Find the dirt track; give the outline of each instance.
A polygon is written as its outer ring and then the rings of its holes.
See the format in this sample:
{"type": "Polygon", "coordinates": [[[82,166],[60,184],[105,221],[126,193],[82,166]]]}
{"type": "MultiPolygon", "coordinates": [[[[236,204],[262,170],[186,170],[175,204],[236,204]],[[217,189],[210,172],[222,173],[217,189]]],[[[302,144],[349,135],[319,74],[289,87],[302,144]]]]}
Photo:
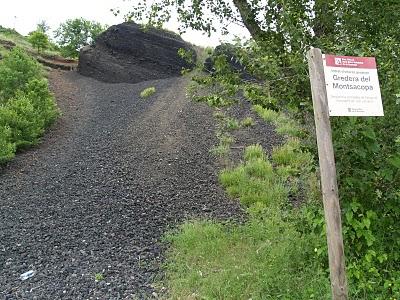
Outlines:
{"type": "Polygon", "coordinates": [[[151,284],[159,271],[163,250],[159,240],[166,230],[188,217],[208,216],[228,218],[241,212],[238,204],[226,198],[217,183],[215,160],[207,152],[215,143],[214,124],[210,110],[205,106],[189,102],[185,97],[185,78],[174,78],[134,84],[107,84],[81,76],[74,72],[66,73],[54,71],[49,78],[64,115],[37,148],[18,155],[16,159],[0,171],[0,299],[132,299],[134,294],[140,299],[153,292],[151,284]],[[155,86],[158,92],[147,100],[140,99],[139,94],[147,86],[155,86]],[[36,271],[36,276],[24,281],[19,280],[20,274],[32,269],[36,271]],[[95,273],[102,273],[105,279],[95,283],[95,273]]]}

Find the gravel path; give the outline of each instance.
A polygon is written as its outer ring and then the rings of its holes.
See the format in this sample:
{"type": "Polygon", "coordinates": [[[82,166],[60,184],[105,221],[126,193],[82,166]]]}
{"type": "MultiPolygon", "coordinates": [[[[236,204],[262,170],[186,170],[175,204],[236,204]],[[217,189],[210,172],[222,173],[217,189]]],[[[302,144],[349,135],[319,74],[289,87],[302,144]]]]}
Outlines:
{"type": "Polygon", "coordinates": [[[185,78],[176,78],[131,84],[107,84],[69,72],[53,71],[50,76],[51,85],[64,115],[44,138],[43,143],[34,149],[18,155],[16,159],[0,170],[0,299],[142,299],[153,292],[151,285],[159,271],[164,246],[160,242],[160,238],[166,230],[190,217],[202,217],[230,218],[242,213],[238,204],[226,198],[217,181],[215,160],[207,152],[216,143],[212,113],[208,107],[185,100],[185,78]],[[139,93],[148,86],[156,86],[157,93],[147,100],[140,99],[139,93]],[[32,269],[36,275],[24,281],[19,278],[21,274],[32,269]],[[95,282],[95,273],[104,274],[104,280],[95,282]]]}

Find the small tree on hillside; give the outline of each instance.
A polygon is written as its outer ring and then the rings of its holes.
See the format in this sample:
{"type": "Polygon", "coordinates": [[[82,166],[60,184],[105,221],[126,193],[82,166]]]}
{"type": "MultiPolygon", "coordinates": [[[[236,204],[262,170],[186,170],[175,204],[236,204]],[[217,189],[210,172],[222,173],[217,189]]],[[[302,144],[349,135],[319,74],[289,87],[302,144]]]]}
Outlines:
{"type": "Polygon", "coordinates": [[[49,41],[47,36],[44,32],[40,31],[35,31],[29,35],[29,42],[31,43],[33,47],[37,49],[38,53],[39,53],[42,51],[47,49],[49,45],[49,41]]]}
{"type": "Polygon", "coordinates": [[[62,54],[67,57],[77,57],[79,53],[80,48],[93,42],[96,37],[102,32],[104,31],[106,27],[97,22],[93,21],[89,21],[82,18],[67,20],[64,24],[63,22],[55,32],[55,36],[59,45],[60,45],[62,54]]]}

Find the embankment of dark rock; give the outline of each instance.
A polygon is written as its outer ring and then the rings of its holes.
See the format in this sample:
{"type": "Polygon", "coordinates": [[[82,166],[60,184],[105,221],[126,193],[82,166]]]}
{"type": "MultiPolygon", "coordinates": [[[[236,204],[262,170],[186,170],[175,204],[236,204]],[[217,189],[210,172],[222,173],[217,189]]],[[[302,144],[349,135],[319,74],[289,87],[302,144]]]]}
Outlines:
{"type": "Polygon", "coordinates": [[[135,83],[148,80],[168,78],[180,75],[183,68],[193,67],[178,55],[178,51],[181,47],[186,50],[190,50],[194,53],[189,44],[177,35],[163,30],[151,28],[145,30],[139,25],[132,22],[127,22],[118,25],[112,26],[100,35],[96,40],[94,45],[85,47],[81,50],[79,58],[78,72],[82,74],[105,82],[116,83],[135,83]]]}

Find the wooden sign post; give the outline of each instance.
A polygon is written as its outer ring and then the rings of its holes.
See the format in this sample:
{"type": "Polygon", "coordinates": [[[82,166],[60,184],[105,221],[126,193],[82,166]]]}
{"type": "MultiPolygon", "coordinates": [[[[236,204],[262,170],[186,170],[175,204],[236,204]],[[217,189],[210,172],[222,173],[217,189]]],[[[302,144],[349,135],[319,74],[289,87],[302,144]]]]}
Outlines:
{"type": "Polygon", "coordinates": [[[341,214],[338,193],[334,155],[332,140],[326,84],[325,79],[322,54],[320,49],[314,48],[308,52],[308,59],[310,79],[312,92],[318,149],[324,210],[326,223],[327,238],[330,274],[332,293],[332,299],[337,300],[343,300],[348,298],[347,284],[345,270],[345,261],[341,223],[341,214]]]}

